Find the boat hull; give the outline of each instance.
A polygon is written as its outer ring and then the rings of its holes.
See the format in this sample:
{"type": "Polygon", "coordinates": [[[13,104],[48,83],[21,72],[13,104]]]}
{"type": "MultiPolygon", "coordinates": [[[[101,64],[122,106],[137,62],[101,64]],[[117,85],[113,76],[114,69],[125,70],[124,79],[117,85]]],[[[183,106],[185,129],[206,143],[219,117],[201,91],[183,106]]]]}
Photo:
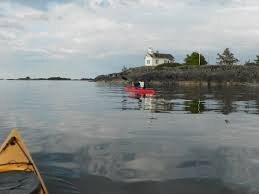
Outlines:
{"type": "Polygon", "coordinates": [[[134,87],[126,87],[124,88],[126,92],[128,92],[140,94],[154,94],[157,92],[155,90],[151,89],[136,88],[134,87]]]}
{"type": "Polygon", "coordinates": [[[20,135],[16,129],[13,129],[2,145],[0,149],[0,173],[4,172],[19,171],[28,171],[32,172],[37,176],[41,186],[40,190],[38,194],[48,194],[47,188],[46,187],[40,174],[29,152],[20,135]]]}

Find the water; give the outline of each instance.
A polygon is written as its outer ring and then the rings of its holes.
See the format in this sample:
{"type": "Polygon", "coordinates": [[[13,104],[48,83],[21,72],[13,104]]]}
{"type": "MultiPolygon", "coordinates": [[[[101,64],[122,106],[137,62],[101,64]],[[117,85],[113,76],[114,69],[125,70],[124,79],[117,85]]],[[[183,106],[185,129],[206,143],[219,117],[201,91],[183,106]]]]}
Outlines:
{"type": "Polygon", "coordinates": [[[229,87],[184,87],[158,88],[158,94],[154,96],[141,96],[125,93],[122,87],[117,86],[75,81],[0,81],[0,100],[1,104],[0,115],[0,141],[2,142],[12,128],[17,127],[24,138],[43,176],[51,194],[71,194],[75,193],[92,194],[189,194],[223,194],[235,193],[242,194],[259,193],[259,88],[243,86],[229,87]]]}

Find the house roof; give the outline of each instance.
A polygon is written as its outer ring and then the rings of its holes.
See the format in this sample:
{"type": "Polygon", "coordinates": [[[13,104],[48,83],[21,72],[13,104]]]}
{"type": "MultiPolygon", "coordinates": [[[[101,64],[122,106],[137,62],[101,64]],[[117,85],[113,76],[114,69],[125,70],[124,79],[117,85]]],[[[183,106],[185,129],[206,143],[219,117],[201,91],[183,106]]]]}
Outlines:
{"type": "Polygon", "coordinates": [[[174,57],[170,54],[156,53],[149,54],[151,53],[147,54],[152,57],[159,58],[165,58],[170,60],[174,60],[174,57]]]}

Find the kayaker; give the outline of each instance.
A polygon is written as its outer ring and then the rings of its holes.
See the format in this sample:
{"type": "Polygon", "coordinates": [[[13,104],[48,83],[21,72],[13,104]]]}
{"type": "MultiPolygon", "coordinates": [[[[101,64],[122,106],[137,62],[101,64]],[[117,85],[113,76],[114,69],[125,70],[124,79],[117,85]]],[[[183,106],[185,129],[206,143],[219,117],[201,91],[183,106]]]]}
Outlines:
{"type": "Polygon", "coordinates": [[[136,88],[140,88],[140,83],[138,82],[134,82],[134,87],[136,88]]]}
{"type": "Polygon", "coordinates": [[[143,81],[139,81],[140,88],[145,89],[145,82],[143,81]]]}

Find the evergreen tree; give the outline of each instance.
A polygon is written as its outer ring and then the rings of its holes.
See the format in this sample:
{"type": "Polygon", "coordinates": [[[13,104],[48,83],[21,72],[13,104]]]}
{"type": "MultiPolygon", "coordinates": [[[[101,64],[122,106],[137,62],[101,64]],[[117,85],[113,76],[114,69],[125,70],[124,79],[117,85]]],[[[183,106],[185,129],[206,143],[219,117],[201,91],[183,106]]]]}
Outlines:
{"type": "Polygon", "coordinates": [[[249,65],[251,66],[256,64],[255,63],[250,61],[250,59],[247,61],[246,61],[244,65],[246,66],[250,66],[249,65]]]}
{"type": "Polygon", "coordinates": [[[235,57],[233,53],[232,54],[229,48],[227,48],[222,52],[224,53],[220,54],[218,52],[217,56],[218,55],[217,61],[218,60],[217,64],[222,65],[233,65],[237,63],[238,62],[240,61],[236,58],[235,57]]]}
{"type": "Polygon", "coordinates": [[[191,55],[187,54],[186,58],[184,60],[187,65],[206,65],[207,63],[206,59],[205,58],[202,54],[200,54],[197,52],[193,52],[191,55]],[[199,59],[200,57],[200,61],[199,59]]]}
{"type": "Polygon", "coordinates": [[[128,68],[124,65],[121,71],[124,72],[128,70],[128,68]]]}
{"type": "Polygon", "coordinates": [[[258,65],[259,65],[259,55],[257,55],[255,60],[255,64],[258,65]]]}

